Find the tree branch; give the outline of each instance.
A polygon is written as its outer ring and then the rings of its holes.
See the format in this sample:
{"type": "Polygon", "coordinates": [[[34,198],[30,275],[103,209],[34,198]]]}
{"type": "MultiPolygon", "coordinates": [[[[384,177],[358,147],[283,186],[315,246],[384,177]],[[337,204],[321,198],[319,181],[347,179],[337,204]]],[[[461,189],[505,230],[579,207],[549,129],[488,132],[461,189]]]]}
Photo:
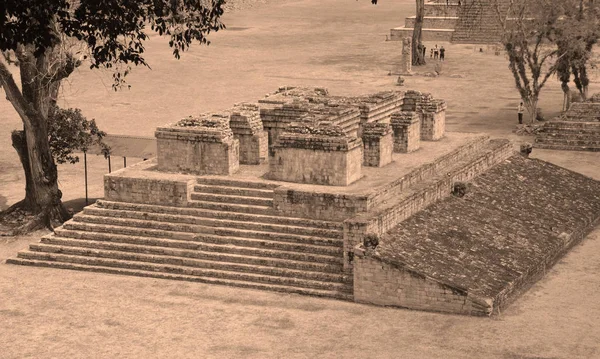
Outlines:
{"type": "Polygon", "coordinates": [[[11,73],[4,62],[0,60],[0,87],[4,88],[7,100],[11,103],[21,118],[26,127],[31,127],[28,118],[34,111],[24,98],[11,73]]]}

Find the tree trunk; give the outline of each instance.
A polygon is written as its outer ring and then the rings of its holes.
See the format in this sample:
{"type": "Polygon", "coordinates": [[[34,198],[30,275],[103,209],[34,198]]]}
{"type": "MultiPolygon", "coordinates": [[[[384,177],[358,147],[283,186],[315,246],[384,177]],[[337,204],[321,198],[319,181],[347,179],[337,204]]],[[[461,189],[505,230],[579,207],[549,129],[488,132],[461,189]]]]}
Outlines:
{"type": "Polygon", "coordinates": [[[22,92],[18,88],[11,74],[4,64],[0,62],[0,83],[4,89],[7,97],[19,115],[24,125],[23,131],[14,132],[12,137],[13,143],[23,166],[26,180],[26,196],[22,202],[23,208],[42,219],[45,225],[51,222],[62,223],[70,217],[61,201],[62,194],[58,187],[58,177],[57,168],[50,151],[47,118],[48,111],[58,92],[58,85],[43,75],[49,73],[49,61],[48,57],[53,51],[49,50],[35,58],[32,48],[21,47],[17,52],[21,74],[22,92]]]}
{"type": "Polygon", "coordinates": [[[422,27],[424,15],[424,0],[416,0],[416,15],[412,38],[412,65],[414,66],[425,65],[425,59],[423,55],[422,34],[422,27]]]}

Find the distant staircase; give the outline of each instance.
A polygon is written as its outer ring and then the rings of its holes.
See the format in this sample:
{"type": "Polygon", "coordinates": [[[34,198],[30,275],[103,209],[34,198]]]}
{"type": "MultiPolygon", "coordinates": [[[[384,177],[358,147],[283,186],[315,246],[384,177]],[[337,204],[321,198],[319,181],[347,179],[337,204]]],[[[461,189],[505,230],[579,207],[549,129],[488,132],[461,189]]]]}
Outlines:
{"type": "Polygon", "coordinates": [[[600,152],[600,122],[564,121],[549,121],[541,128],[540,132],[536,135],[535,140],[534,147],[545,149],[568,150],[574,150],[600,152]]]}
{"type": "Polygon", "coordinates": [[[31,244],[28,250],[19,252],[17,258],[7,260],[8,263],[194,281],[352,300],[352,277],[343,272],[343,223],[278,216],[272,207],[274,183],[248,182],[216,178],[199,178],[189,207],[174,207],[106,201],[100,200],[94,205],[87,207],[52,234],[43,237],[40,243],[31,244]]]}
{"type": "MultiPolygon", "coordinates": [[[[451,0],[447,6],[445,0],[433,0],[424,4],[424,15],[422,31],[422,41],[444,41],[456,43],[481,44],[494,44],[500,41],[502,30],[498,17],[496,6],[497,1],[501,14],[507,14],[511,0],[462,0],[460,7],[457,0],[451,0]]],[[[406,37],[412,37],[416,16],[406,17],[404,26],[392,29],[390,39],[398,41],[406,37]]]]}

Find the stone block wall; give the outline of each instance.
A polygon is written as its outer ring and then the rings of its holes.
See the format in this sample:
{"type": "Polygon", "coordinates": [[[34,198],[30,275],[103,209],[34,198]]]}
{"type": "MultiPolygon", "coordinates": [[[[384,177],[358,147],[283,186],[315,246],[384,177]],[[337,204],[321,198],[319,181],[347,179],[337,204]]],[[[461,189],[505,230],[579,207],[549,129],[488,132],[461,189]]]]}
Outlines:
{"type": "Polygon", "coordinates": [[[192,176],[178,175],[170,174],[166,175],[149,169],[156,166],[156,160],[150,160],[104,175],[104,199],[109,201],[152,204],[183,207],[187,205],[196,182],[192,176]]]}
{"type": "Polygon", "coordinates": [[[231,130],[228,126],[229,116],[221,115],[204,115],[197,118],[188,118],[170,126],[157,128],[155,135],[157,139],[157,151],[158,167],[159,171],[187,173],[201,175],[211,174],[228,175],[235,173],[239,168],[239,140],[235,139],[231,130]]]}
{"type": "Polygon", "coordinates": [[[274,189],[273,208],[281,214],[293,217],[297,217],[333,221],[342,221],[359,213],[367,211],[367,197],[344,194],[322,193],[307,191],[293,190],[282,186],[274,189]]]}
{"type": "Polygon", "coordinates": [[[363,158],[363,166],[382,167],[392,162],[392,154],[394,145],[391,126],[389,124],[381,123],[369,123],[364,126],[362,137],[364,147],[363,158]]]}
{"type": "Polygon", "coordinates": [[[306,125],[289,126],[286,132],[282,133],[274,146],[274,156],[269,163],[269,171],[267,175],[270,179],[301,183],[307,183],[329,185],[346,186],[362,177],[362,140],[355,138],[347,137],[341,129],[333,127],[317,128],[306,125]]]}
{"type": "Polygon", "coordinates": [[[436,159],[432,162],[419,167],[413,170],[404,176],[392,182],[384,188],[380,188],[377,192],[368,197],[368,209],[372,209],[394,197],[399,195],[406,189],[416,183],[421,182],[431,177],[439,170],[459,161],[474,152],[480,151],[489,141],[489,136],[478,136],[478,137],[464,145],[436,159]]]}
{"type": "Polygon", "coordinates": [[[234,107],[230,116],[230,126],[235,138],[239,140],[239,160],[240,164],[244,164],[255,165],[265,163],[268,159],[268,133],[264,131],[262,122],[260,118],[259,109],[256,104],[242,104],[234,107]]]}
{"type": "Polygon", "coordinates": [[[392,119],[391,122],[394,134],[394,152],[401,153],[408,153],[416,150],[420,148],[421,128],[421,123],[419,115],[415,112],[409,111],[411,112],[398,112],[392,115],[392,119]]]}
{"type": "Polygon", "coordinates": [[[475,298],[471,296],[464,290],[428,278],[407,268],[403,268],[382,261],[363,249],[356,249],[354,259],[354,298],[356,302],[390,306],[395,306],[413,309],[459,314],[486,316],[491,313],[494,303],[490,300],[475,298]]]}

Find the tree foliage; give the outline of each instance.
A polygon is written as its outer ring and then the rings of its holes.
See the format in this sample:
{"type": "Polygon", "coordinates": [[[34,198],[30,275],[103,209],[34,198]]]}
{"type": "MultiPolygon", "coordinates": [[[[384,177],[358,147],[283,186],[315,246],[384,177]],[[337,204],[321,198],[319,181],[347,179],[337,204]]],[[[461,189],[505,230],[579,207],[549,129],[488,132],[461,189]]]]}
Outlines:
{"type": "Polygon", "coordinates": [[[110,147],[102,141],[106,134],[104,131],[99,130],[94,119],[88,120],[83,116],[80,109],[62,109],[56,106],[51,109],[48,116],[49,128],[49,141],[51,152],[55,161],[60,164],[65,163],[69,163],[73,164],[78,162],[79,158],[75,153],[80,150],[85,151],[96,144],[106,156],[110,154],[110,147]]]}
{"type": "MultiPolygon", "coordinates": [[[[18,154],[25,173],[26,198],[14,206],[26,209],[35,215],[35,220],[46,224],[52,221],[61,222],[70,217],[61,202],[62,192],[58,189],[56,161],[76,161],[72,148],[85,145],[102,137],[94,122],[85,120],[77,110],[59,110],[55,108],[61,82],[84,62],[93,69],[106,68],[113,72],[114,88],[121,88],[133,65],[149,66],[144,57],[144,45],[150,31],[169,37],[169,45],[176,59],[194,43],[209,45],[209,33],[225,28],[220,20],[226,0],[1,0],[0,7],[0,85],[22,121],[24,129],[12,132],[12,144],[18,154]],[[9,68],[10,64],[19,66],[21,86],[17,85],[9,68]],[[81,131],[68,136],[70,130],[81,131]]],[[[27,224],[24,228],[35,229],[36,225],[27,224]]]]}
{"type": "MultiPolygon", "coordinates": [[[[114,73],[115,86],[123,84],[124,78],[129,72],[131,64],[149,66],[144,57],[144,43],[148,38],[148,28],[170,38],[169,44],[176,59],[195,41],[201,44],[210,44],[207,35],[224,27],[220,20],[225,0],[141,0],[131,1],[119,0],[10,0],[3,2],[0,8],[0,50],[18,50],[19,46],[30,45],[36,58],[41,56],[47,50],[65,43],[65,38],[74,39],[86,46],[82,56],[90,62],[90,68],[113,68],[121,65],[114,73]]],[[[77,55],[66,53],[66,57],[77,55]]]]}
{"type": "MultiPolygon", "coordinates": [[[[587,86],[586,65],[593,46],[597,41],[598,28],[591,25],[595,21],[583,22],[577,14],[584,9],[580,5],[584,0],[566,0],[562,1],[544,0],[517,0],[503,1],[495,0],[494,6],[502,28],[501,40],[509,60],[509,67],[515,79],[515,84],[530,115],[530,122],[537,118],[538,104],[540,92],[549,78],[558,72],[559,77],[563,83],[563,90],[568,89],[569,72],[573,73],[582,88],[587,86]],[[581,82],[582,76],[586,79],[581,82]]],[[[598,20],[596,15],[595,22],[596,26],[598,20]]]]}

